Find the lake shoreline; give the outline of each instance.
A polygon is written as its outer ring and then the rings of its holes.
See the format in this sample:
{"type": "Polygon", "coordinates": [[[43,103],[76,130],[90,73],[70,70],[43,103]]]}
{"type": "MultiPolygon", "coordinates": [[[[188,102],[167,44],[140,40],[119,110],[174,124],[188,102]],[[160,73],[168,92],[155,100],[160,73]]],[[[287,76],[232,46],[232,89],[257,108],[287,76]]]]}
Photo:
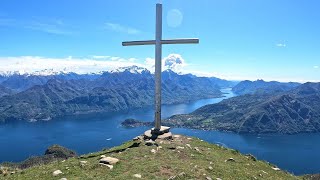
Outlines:
{"type": "MultiPolygon", "coordinates": [[[[80,154],[87,154],[91,152],[96,152],[102,149],[118,146],[144,132],[151,127],[123,128],[120,123],[127,118],[138,119],[144,122],[151,122],[154,117],[154,109],[152,107],[120,112],[73,116],[55,119],[50,121],[46,121],[33,123],[22,122],[0,125],[0,141],[3,148],[0,149],[0,162],[10,161],[11,162],[19,162],[33,156],[41,156],[47,148],[54,144],[58,144],[67,148],[74,150],[80,154]]],[[[320,133],[289,135],[270,135],[260,134],[256,135],[244,134],[238,134],[230,132],[210,131],[182,128],[171,128],[172,134],[179,134],[196,137],[200,138],[208,142],[222,145],[229,148],[238,150],[244,154],[252,154],[258,158],[272,163],[283,169],[298,175],[305,174],[314,174],[319,173],[320,165],[320,156],[318,152],[320,151],[320,144],[313,143],[320,139],[320,133]]],[[[176,114],[187,114],[204,105],[217,103],[223,100],[234,96],[229,88],[230,94],[225,94],[226,97],[200,100],[188,104],[168,105],[162,107],[163,112],[162,116],[164,119],[176,114]]]]}

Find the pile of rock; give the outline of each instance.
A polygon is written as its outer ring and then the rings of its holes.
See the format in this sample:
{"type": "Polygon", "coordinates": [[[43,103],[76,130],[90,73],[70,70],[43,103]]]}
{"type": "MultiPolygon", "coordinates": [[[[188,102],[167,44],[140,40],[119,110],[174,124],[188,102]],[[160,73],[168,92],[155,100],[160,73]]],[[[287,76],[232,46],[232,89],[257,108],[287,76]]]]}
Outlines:
{"type": "Polygon", "coordinates": [[[165,126],[161,126],[161,128],[159,129],[151,128],[153,129],[149,130],[144,133],[144,138],[147,139],[153,139],[151,140],[159,139],[168,140],[172,139],[172,133],[168,131],[170,131],[170,127],[165,126]]]}

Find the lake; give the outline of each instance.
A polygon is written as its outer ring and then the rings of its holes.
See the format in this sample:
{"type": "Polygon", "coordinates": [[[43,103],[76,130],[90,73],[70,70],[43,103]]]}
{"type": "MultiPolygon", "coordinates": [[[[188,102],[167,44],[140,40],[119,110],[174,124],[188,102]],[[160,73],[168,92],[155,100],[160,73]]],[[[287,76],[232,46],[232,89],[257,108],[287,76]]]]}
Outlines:
{"type": "MultiPolygon", "coordinates": [[[[132,118],[147,121],[152,121],[154,116],[152,107],[127,111],[103,114],[95,114],[74,116],[61,118],[50,121],[44,121],[32,123],[22,122],[9,123],[0,125],[0,162],[9,161],[17,162],[36,155],[43,155],[46,149],[53,144],[58,144],[74,150],[79,154],[81,154],[98,151],[102,149],[119,145],[144,132],[149,127],[127,128],[120,127],[120,123],[127,118],[132,118]]],[[[320,133],[310,134],[286,135],[242,135],[224,132],[195,130],[182,128],[173,128],[172,132],[176,134],[181,134],[199,137],[204,140],[238,150],[243,153],[248,153],[252,154],[258,158],[275,164],[279,167],[297,175],[313,173],[320,173],[320,143],[318,143],[320,138],[320,133]]],[[[175,114],[188,113],[204,105],[219,102],[225,98],[229,98],[234,96],[230,89],[225,89],[222,91],[228,94],[223,98],[205,99],[183,104],[171,105],[164,105],[162,108],[162,116],[165,118],[175,114]]]]}

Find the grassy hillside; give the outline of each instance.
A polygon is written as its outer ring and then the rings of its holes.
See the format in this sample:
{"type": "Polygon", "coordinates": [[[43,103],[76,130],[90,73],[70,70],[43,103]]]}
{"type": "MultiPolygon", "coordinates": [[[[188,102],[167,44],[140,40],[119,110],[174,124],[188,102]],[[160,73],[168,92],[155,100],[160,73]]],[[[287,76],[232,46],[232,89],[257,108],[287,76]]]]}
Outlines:
{"type": "Polygon", "coordinates": [[[5,175],[1,174],[0,179],[23,179],[29,180],[44,179],[48,180],[52,179],[56,180],[64,178],[71,179],[167,179],[218,179],[291,179],[300,179],[300,178],[278,169],[268,163],[257,160],[252,155],[243,155],[236,151],[205,142],[199,139],[176,135],[172,141],[166,140],[156,140],[153,145],[147,146],[145,141],[141,139],[130,141],[118,147],[66,160],[53,162],[46,165],[42,165],[23,170],[6,170],[2,166],[2,174],[5,170],[5,175]],[[119,162],[113,165],[112,169],[105,165],[98,164],[102,155],[118,158],[119,162]],[[63,173],[56,176],[52,173],[58,169],[63,173]]]}

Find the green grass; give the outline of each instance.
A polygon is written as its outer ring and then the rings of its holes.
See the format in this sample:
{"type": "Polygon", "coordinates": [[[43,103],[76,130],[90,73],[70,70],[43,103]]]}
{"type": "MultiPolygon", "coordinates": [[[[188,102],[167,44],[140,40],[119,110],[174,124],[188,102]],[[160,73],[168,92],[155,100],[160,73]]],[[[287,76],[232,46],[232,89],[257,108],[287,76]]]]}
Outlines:
{"type": "Polygon", "coordinates": [[[182,136],[171,141],[165,141],[157,140],[158,145],[162,147],[155,154],[150,151],[158,148],[155,146],[145,146],[143,141],[130,141],[118,147],[103,151],[82,156],[78,158],[72,158],[63,162],[59,161],[44,165],[38,166],[23,170],[16,170],[15,174],[0,175],[0,179],[23,179],[29,180],[44,179],[48,180],[52,179],[57,180],[61,178],[74,179],[134,179],[133,174],[141,174],[142,179],[166,179],[181,174],[178,179],[204,179],[209,176],[213,179],[220,178],[224,180],[229,179],[302,179],[283,171],[276,171],[272,169],[273,166],[263,161],[256,160],[254,157],[242,155],[238,151],[207,143],[195,138],[190,138],[182,136]],[[116,164],[112,170],[105,166],[98,164],[101,155],[112,156],[121,160],[116,164]],[[51,174],[56,170],[60,170],[64,173],[55,177],[51,174]],[[224,162],[230,158],[234,158],[235,162],[224,162]],[[88,161],[83,167],[80,161],[88,161]],[[184,147],[184,149],[177,149],[177,146],[184,147]],[[200,151],[195,150],[196,146],[200,151]],[[190,144],[190,148],[185,144],[190,144]]]}

